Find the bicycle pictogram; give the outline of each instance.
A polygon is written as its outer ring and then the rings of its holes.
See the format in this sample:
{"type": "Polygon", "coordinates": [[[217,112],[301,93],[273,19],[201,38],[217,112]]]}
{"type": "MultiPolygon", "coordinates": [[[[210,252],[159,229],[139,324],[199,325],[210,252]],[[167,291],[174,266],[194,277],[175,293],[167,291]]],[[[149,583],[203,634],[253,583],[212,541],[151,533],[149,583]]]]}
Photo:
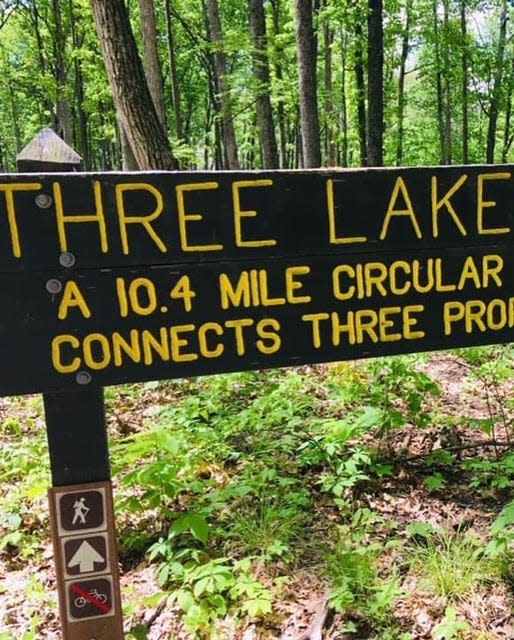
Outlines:
{"type": "Polygon", "coordinates": [[[90,603],[97,604],[95,603],[107,604],[107,595],[99,592],[95,587],[87,592],[88,597],[80,595],[74,600],[74,604],[77,608],[81,608],[90,603]]]}

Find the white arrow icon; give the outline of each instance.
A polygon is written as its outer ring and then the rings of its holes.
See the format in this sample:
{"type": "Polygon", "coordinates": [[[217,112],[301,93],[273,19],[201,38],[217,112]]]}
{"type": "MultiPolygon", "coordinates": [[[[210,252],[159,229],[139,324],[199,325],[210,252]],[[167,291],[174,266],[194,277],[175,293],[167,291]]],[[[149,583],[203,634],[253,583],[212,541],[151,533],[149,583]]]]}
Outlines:
{"type": "Polygon", "coordinates": [[[95,563],[105,563],[105,558],[96,551],[93,546],[84,540],[68,563],[68,567],[71,568],[78,566],[80,573],[87,573],[95,570],[95,563]]]}

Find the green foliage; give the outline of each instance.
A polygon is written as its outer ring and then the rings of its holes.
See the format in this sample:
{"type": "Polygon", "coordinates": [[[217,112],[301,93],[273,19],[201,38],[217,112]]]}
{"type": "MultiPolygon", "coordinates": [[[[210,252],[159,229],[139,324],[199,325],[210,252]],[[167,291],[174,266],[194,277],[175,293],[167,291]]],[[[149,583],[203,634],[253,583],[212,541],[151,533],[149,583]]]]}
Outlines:
{"type": "Polygon", "coordinates": [[[407,528],[411,541],[412,547],[409,561],[411,569],[418,577],[423,587],[451,601],[472,592],[477,585],[490,581],[498,572],[496,566],[485,552],[483,541],[469,533],[465,533],[449,531],[443,528],[437,528],[425,523],[414,523],[407,528]]]}
{"type": "Polygon", "coordinates": [[[339,527],[337,539],[325,559],[325,566],[332,585],[330,601],[335,610],[346,614],[366,618],[376,628],[384,628],[390,621],[395,602],[401,593],[396,574],[385,578],[380,578],[378,561],[383,548],[381,544],[368,542],[368,531],[381,519],[367,509],[360,509],[355,512],[349,525],[339,527]]]}
{"type": "Polygon", "coordinates": [[[465,637],[464,633],[470,631],[471,627],[467,622],[458,619],[456,610],[452,607],[448,606],[445,611],[444,619],[433,629],[432,636],[435,640],[458,640],[465,637]]]}

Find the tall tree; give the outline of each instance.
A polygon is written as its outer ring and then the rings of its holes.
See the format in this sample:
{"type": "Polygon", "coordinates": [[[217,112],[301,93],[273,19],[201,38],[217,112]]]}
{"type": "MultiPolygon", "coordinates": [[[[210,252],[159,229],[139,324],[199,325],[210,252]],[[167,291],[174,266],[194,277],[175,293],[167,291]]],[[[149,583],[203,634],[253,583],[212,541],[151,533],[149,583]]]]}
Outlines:
{"type": "Polygon", "coordinates": [[[504,63],[507,28],[507,0],[501,0],[500,19],[498,39],[495,66],[493,72],[493,80],[489,103],[489,114],[487,134],[486,159],[486,163],[493,163],[495,152],[497,123],[499,114],[504,63]]]}
{"type": "Polygon", "coordinates": [[[383,42],[383,5],[382,0],[368,0],[368,137],[367,160],[368,166],[382,166],[383,160],[384,103],[383,80],[384,55],[383,42]]]}
{"type": "Polygon", "coordinates": [[[252,36],[252,50],[254,74],[256,81],[256,111],[257,125],[259,132],[263,168],[275,169],[279,167],[278,153],[270,95],[270,73],[267,49],[267,35],[263,0],[249,0],[250,27],[252,36]]]}
{"type": "Polygon", "coordinates": [[[206,0],[206,5],[208,24],[209,38],[215,48],[213,57],[216,83],[221,103],[222,125],[223,140],[225,144],[226,162],[227,169],[235,170],[240,168],[233,116],[232,103],[227,73],[227,64],[225,52],[223,46],[223,36],[219,8],[217,0],[206,0]]]}
{"type": "Polygon", "coordinates": [[[139,167],[141,170],[158,169],[173,169],[176,165],[169,142],[160,122],[149,91],[140,57],[139,57],[126,6],[123,0],[91,0],[96,29],[99,37],[110,86],[118,114],[139,167]]]}
{"type": "Polygon", "coordinates": [[[402,43],[400,57],[400,67],[398,75],[397,123],[397,135],[396,158],[396,163],[399,167],[403,161],[404,122],[405,100],[405,84],[407,60],[409,52],[410,30],[413,0],[405,0],[404,13],[405,11],[405,21],[402,32],[402,43]]]}
{"type": "Polygon", "coordinates": [[[313,11],[312,0],[295,0],[296,35],[297,43],[298,66],[300,101],[300,118],[303,162],[305,168],[321,167],[321,150],[319,116],[318,110],[316,69],[317,65],[317,40],[313,23],[313,11]]]}
{"type": "Polygon", "coordinates": [[[141,28],[143,39],[143,63],[149,90],[160,122],[164,130],[166,130],[166,112],[164,95],[162,69],[157,46],[157,41],[158,35],[157,30],[154,0],[139,0],[139,4],[141,28]]]}

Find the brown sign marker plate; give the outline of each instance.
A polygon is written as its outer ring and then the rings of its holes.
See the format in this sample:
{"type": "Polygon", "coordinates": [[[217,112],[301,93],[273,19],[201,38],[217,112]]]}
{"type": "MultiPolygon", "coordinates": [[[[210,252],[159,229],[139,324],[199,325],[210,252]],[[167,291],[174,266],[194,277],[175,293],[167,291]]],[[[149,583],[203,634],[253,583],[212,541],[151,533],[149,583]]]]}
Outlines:
{"type": "Polygon", "coordinates": [[[79,577],[93,573],[105,573],[109,572],[109,555],[107,533],[100,533],[96,535],[92,535],[75,537],[66,537],[61,540],[63,555],[63,566],[66,577],[79,577]]]}
{"type": "Polygon", "coordinates": [[[57,487],[50,489],[50,508],[63,640],[123,640],[120,591],[116,557],[116,543],[111,485],[108,481],[95,483],[57,487]]]}

